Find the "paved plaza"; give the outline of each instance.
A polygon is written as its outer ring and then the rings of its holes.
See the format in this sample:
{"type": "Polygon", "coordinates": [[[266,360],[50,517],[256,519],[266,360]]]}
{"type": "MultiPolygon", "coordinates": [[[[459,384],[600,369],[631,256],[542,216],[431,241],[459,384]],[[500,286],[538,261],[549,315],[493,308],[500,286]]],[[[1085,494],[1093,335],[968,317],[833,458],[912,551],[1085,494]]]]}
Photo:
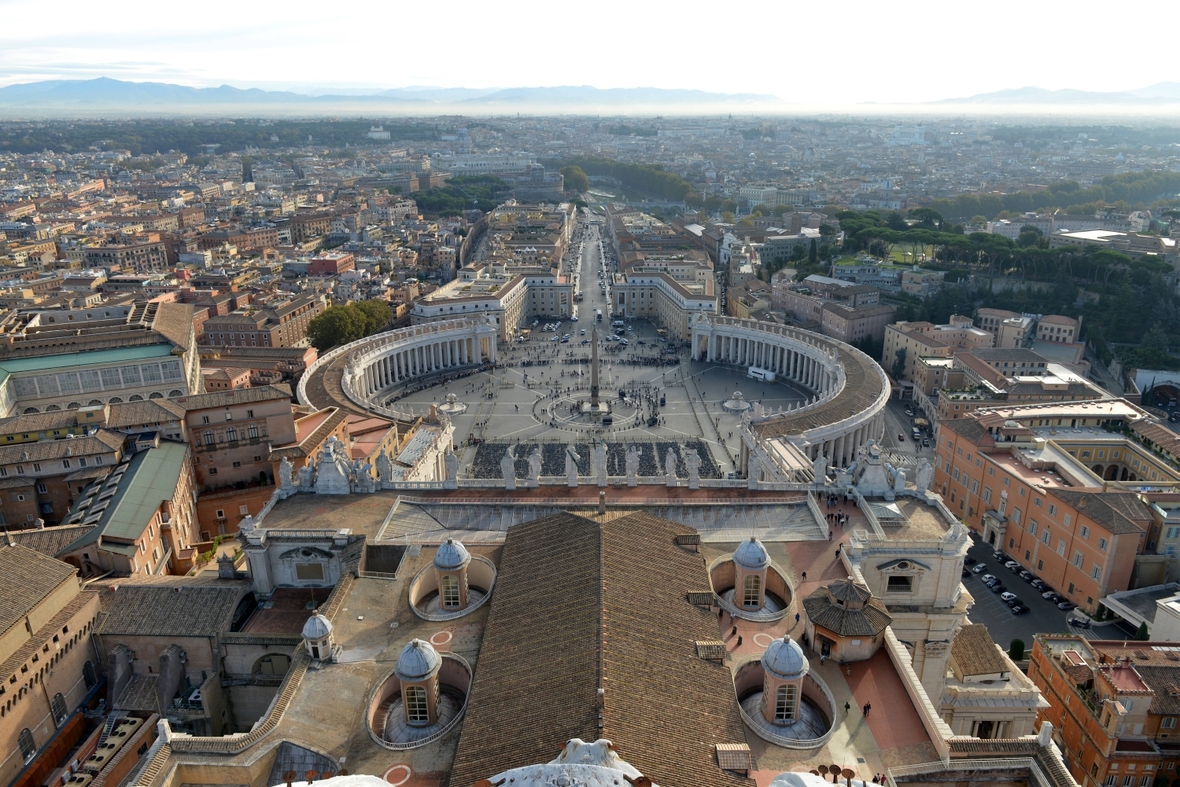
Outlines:
{"type": "MultiPolygon", "coordinates": [[[[660,342],[655,325],[635,319],[622,334],[631,342],[626,349],[604,339],[611,328],[600,325],[600,400],[610,405],[610,425],[581,412],[581,405],[590,401],[590,367],[592,322],[562,322],[556,333],[533,329],[526,341],[501,346],[498,368],[448,380],[414,380],[411,394],[395,387],[381,393],[381,401],[399,409],[422,413],[432,404],[445,405],[449,393],[467,410],[453,417],[461,474],[470,477],[499,477],[499,470],[473,472],[482,442],[499,444],[492,464],[499,463],[504,444],[522,443],[515,456],[523,463],[533,443],[585,444],[604,439],[610,444],[671,444],[679,457],[682,448],[707,447],[706,468],[710,457],[720,477],[734,471],[739,450],[741,416],[722,407],[738,390],[748,402],[760,402],[771,413],[805,400],[810,395],[788,383],[751,380],[744,369],[690,360],[687,348],[660,342]],[[572,336],[568,344],[550,341],[567,333],[572,336]]],[[[546,468],[545,474],[560,475],[564,470],[546,468]]]]}

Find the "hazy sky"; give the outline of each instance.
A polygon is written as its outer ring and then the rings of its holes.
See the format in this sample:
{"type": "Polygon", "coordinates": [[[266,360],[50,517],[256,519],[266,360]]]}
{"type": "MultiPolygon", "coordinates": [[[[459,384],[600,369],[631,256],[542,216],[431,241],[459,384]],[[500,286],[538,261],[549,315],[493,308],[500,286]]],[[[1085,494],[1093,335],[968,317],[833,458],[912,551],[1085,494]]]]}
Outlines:
{"type": "Polygon", "coordinates": [[[454,87],[589,85],[606,88],[646,86],[773,94],[791,103],[917,102],[1023,86],[1115,91],[1180,79],[1173,50],[1122,28],[1170,30],[1178,16],[1174,0],[1147,0],[1133,6],[1132,18],[1114,19],[1123,12],[1052,3],[1000,0],[984,4],[917,1],[905,4],[879,2],[805,3],[786,0],[750,0],[736,3],[606,1],[580,4],[523,0],[505,3],[453,1],[444,3],[358,0],[332,3],[208,0],[185,4],[140,0],[0,0],[0,85],[48,79],[105,76],[135,81],[163,81],[189,85],[308,89],[317,87],[384,88],[423,85],[454,87]]]}

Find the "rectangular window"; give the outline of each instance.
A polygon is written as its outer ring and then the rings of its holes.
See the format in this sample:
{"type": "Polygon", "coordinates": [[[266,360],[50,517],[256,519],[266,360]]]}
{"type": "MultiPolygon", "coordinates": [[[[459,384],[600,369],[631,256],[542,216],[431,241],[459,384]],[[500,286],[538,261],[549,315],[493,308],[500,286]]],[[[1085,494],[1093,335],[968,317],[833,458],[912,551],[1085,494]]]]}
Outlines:
{"type": "Polygon", "coordinates": [[[1099,579],[1101,575],[1102,567],[1098,564],[1094,564],[1092,571],[1092,579],[1099,579]]]}
{"type": "Polygon", "coordinates": [[[994,472],[994,467],[989,466],[988,471],[988,475],[994,477],[995,473],[994,472]]]}
{"type": "Polygon", "coordinates": [[[1040,498],[1035,498],[1034,501],[1034,506],[1036,507],[1040,507],[1042,506],[1042,502],[1040,498]]]}
{"type": "Polygon", "coordinates": [[[1165,729],[1172,729],[1176,727],[1176,717],[1165,717],[1161,723],[1161,727],[1165,729]]]}
{"type": "Polygon", "coordinates": [[[1034,519],[1029,521],[1028,531],[1031,535],[1035,537],[1038,531],[1038,524],[1034,519]]]}
{"type": "Polygon", "coordinates": [[[296,563],[296,570],[297,579],[304,581],[322,581],[324,577],[323,563],[296,563]]]}
{"type": "Polygon", "coordinates": [[[1064,556],[1066,551],[1066,542],[1062,539],[1058,539],[1057,550],[1058,554],[1064,556]]]}
{"type": "Polygon", "coordinates": [[[988,488],[984,488],[983,498],[986,503],[991,503],[991,490],[988,488]]]}
{"type": "Polygon", "coordinates": [[[1069,528],[1071,521],[1071,517],[1069,514],[1065,514],[1064,517],[1063,521],[1065,526],[1069,528]]]}
{"type": "Polygon", "coordinates": [[[1084,557],[1081,552],[1075,552],[1073,559],[1073,564],[1077,567],[1081,567],[1083,563],[1084,557]]]}
{"type": "Polygon", "coordinates": [[[1107,539],[1103,538],[1100,538],[1099,545],[1100,550],[1105,551],[1107,548],[1107,539]]]}
{"type": "Polygon", "coordinates": [[[407,720],[412,724],[426,724],[429,720],[429,713],[426,690],[422,685],[410,685],[405,687],[403,693],[406,703],[407,711],[407,720]]]}
{"type": "Polygon", "coordinates": [[[1021,520],[1021,512],[1019,508],[1013,508],[1012,519],[1015,524],[1019,525],[1021,520]]]}
{"type": "MultiPolygon", "coordinates": [[[[1080,536],[1084,539],[1088,538],[1089,530],[1087,526],[1082,526],[1080,530],[1080,536]]],[[[1065,518],[1068,520],[1068,516],[1065,518]]],[[[1068,527],[1068,521],[1066,523],[1068,527]]]]}
{"type": "Polygon", "coordinates": [[[1050,504],[1048,508],[1049,510],[1049,515],[1051,516],[1055,516],[1056,514],[1056,508],[1054,504],[1050,504]]]}
{"type": "Polygon", "coordinates": [[[887,588],[888,592],[911,593],[913,589],[913,576],[889,576],[887,588]]]}
{"type": "Polygon", "coordinates": [[[1051,542],[1051,530],[1047,527],[1042,536],[1042,543],[1048,546],[1051,542]]]}

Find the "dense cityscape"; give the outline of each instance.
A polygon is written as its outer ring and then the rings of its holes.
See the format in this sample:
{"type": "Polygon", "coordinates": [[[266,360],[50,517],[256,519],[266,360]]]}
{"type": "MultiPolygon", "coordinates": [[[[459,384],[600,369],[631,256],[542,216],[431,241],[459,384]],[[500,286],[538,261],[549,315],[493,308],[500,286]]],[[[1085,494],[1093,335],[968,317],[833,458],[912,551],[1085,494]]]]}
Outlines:
{"type": "Polygon", "coordinates": [[[610,787],[805,787],[822,783],[1176,787],[1180,746],[1180,286],[1180,131],[1168,121],[951,116],[622,113],[259,117],[255,116],[43,117],[0,109],[0,726],[0,783],[17,787],[357,785],[407,787],[610,787]]]}

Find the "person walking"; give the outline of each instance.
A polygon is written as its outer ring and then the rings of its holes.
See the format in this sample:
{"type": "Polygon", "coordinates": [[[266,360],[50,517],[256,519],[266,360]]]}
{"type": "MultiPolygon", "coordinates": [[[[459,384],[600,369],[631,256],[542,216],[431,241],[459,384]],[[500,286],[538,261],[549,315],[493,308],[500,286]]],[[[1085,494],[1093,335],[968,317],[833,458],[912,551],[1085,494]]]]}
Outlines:
{"type": "Polygon", "coordinates": [[[868,715],[871,710],[871,703],[866,703],[865,705],[864,716],[867,718],[868,715]]]}
{"type": "Polygon", "coordinates": [[[797,624],[799,623],[801,618],[800,613],[796,613],[795,616],[795,623],[797,624]]]}
{"type": "Polygon", "coordinates": [[[802,581],[806,582],[807,580],[807,572],[803,571],[801,575],[801,577],[802,581]]]}
{"type": "Polygon", "coordinates": [[[846,701],[844,708],[847,716],[850,712],[850,707],[851,709],[850,703],[846,701]]]}

